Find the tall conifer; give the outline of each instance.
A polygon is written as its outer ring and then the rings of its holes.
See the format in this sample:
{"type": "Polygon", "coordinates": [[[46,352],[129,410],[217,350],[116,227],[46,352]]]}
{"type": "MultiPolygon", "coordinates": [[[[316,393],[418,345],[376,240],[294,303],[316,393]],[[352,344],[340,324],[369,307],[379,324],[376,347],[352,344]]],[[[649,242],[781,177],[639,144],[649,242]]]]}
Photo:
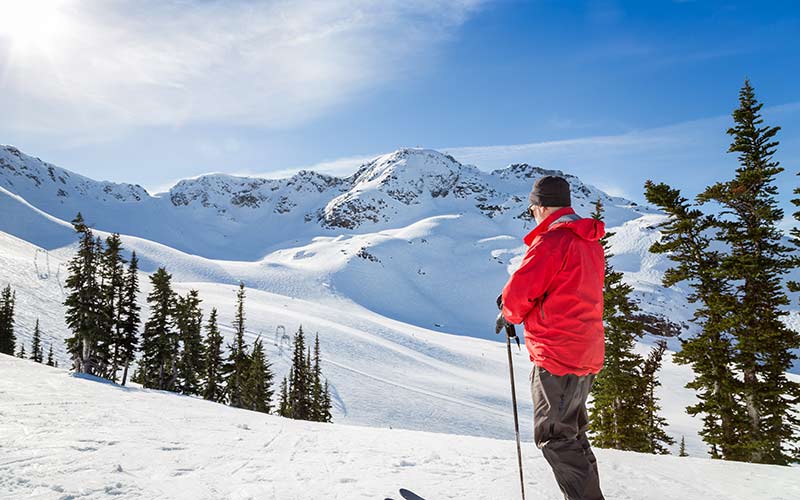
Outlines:
{"type": "Polygon", "coordinates": [[[797,357],[792,350],[800,348],[800,334],[786,326],[783,320],[787,314],[788,297],[783,289],[783,280],[786,273],[796,265],[796,261],[782,241],[782,232],[778,226],[784,214],[778,206],[775,176],[784,170],[773,156],[779,143],[774,139],[780,128],[764,125],[760,112],[763,104],[758,102],[750,82],[746,80],[739,94],[739,107],[733,112],[734,126],[727,131],[733,139],[728,151],[738,155],[739,166],[733,179],[710,186],[698,198],[703,202],[716,202],[721,208],[722,213],[717,226],[717,237],[730,248],[722,263],[722,272],[733,282],[738,303],[732,311],[736,341],[735,366],[742,374],[741,394],[747,413],[747,426],[740,440],[746,447],[749,461],[776,464],[786,464],[798,460],[797,433],[800,429],[800,421],[794,402],[800,400],[800,384],[789,379],[786,374],[797,357]]]}
{"type": "Polygon", "coordinates": [[[105,248],[100,259],[100,271],[101,275],[103,320],[104,330],[108,332],[110,344],[109,348],[110,364],[108,375],[109,380],[116,382],[118,370],[120,365],[120,352],[123,341],[123,317],[124,311],[123,302],[125,283],[125,270],[124,265],[126,261],[122,256],[122,242],[119,234],[115,233],[106,238],[105,248]]]}
{"type": "MultiPolygon", "coordinates": [[[[604,368],[596,377],[592,387],[592,401],[590,410],[593,441],[597,446],[625,450],[646,451],[649,443],[645,427],[646,415],[639,383],[643,360],[634,350],[635,342],[642,335],[643,323],[632,319],[640,307],[629,297],[634,289],[623,281],[623,274],[615,270],[610,262],[609,238],[614,234],[609,232],[601,240],[605,255],[604,301],[605,353],[604,368]]],[[[604,211],[602,203],[597,200],[592,218],[602,220],[604,211]]]]}
{"type": "Polygon", "coordinates": [[[162,266],[150,277],[152,289],[147,299],[150,309],[150,316],[145,324],[142,339],[142,356],[139,367],[140,373],[140,381],[145,387],[175,391],[177,378],[178,336],[175,326],[175,295],[171,285],[171,276],[162,266]]]}
{"type": "Polygon", "coordinates": [[[733,460],[746,459],[738,436],[745,423],[745,416],[736,396],[741,390],[741,383],[733,373],[735,310],[736,301],[730,282],[720,270],[724,256],[719,249],[712,248],[712,230],[717,224],[715,216],[705,214],[681,195],[680,191],[662,183],[658,184],[648,181],[645,186],[646,199],[667,214],[667,220],[659,226],[662,238],[651,246],[650,252],[667,254],[674,265],[664,273],[663,286],[670,287],[686,281],[693,291],[687,296],[689,302],[697,304],[692,321],[699,326],[699,333],[687,339],[681,339],[681,350],[673,357],[677,363],[691,365],[694,377],[685,387],[695,390],[698,402],[686,408],[689,415],[703,415],[703,427],[700,434],[709,446],[712,457],[733,460]]]}
{"type": "Polygon", "coordinates": [[[9,284],[0,293],[0,353],[11,355],[15,355],[16,343],[16,337],[14,331],[14,314],[16,295],[9,284]]]}
{"type": "Polygon", "coordinates": [[[233,344],[229,345],[229,354],[228,359],[224,366],[227,398],[230,405],[236,407],[243,407],[242,392],[250,362],[244,339],[245,327],[245,322],[244,301],[246,296],[244,283],[240,283],[237,293],[237,303],[234,324],[235,335],[233,344]]]}
{"type": "Polygon", "coordinates": [[[203,368],[203,395],[204,399],[217,402],[225,402],[225,394],[224,381],[222,377],[223,359],[222,348],[223,338],[218,328],[217,309],[212,308],[206,328],[206,333],[204,349],[205,354],[203,368]]]}
{"type": "Polygon", "coordinates": [[[312,415],[311,386],[311,378],[308,367],[308,362],[305,341],[305,336],[301,325],[295,335],[293,350],[291,375],[288,386],[289,398],[289,411],[291,418],[305,420],[310,420],[312,415]]]}
{"type": "Polygon", "coordinates": [[[36,362],[41,363],[43,362],[43,348],[41,342],[41,335],[39,319],[37,319],[35,323],[34,331],[32,339],[32,345],[31,350],[32,350],[30,358],[31,359],[36,362]]]}
{"type": "Polygon", "coordinates": [[[131,259],[125,275],[120,307],[121,312],[120,325],[119,345],[116,362],[123,370],[121,384],[125,385],[130,364],[134,359],[136,350],[139,342],[138,338],[141,321],[140,316],[140,307],[138,303],[139,286],[138,275],[138,259],[135,252],[132,252],[131,259]]]}
{"type": "Polygon", "coordinates": [[[108,360],[105,341],[108,334],[103,331],[102,308],[102,290],[97,279],[98,255],[98,246],[91,231],[85,223],[82,216],[79,212],[72,222],[75,229],[80,235],[78,250],[67,266],[68,275],[65,281],[65,288],[69,291],[65,300],[67,325],[72,332],[72,336],[66,339],[67,349],[71,356],[75,371],[99,376],[105,375],[108,360]]]}
{"type": "Polygon", "coordinates": [[[201,381],[204,356],[202,338],[202,311],[200,307],[201,301],[197,290],[190,290],[185,297],[178,297],[176,308],[176,322],[181,348],[178,366],[178,382],[181,393],[195,395],[201,394],[201,381]]]}
{"type": "Polygon", "coordinates": [[[55,364],[53,355],[52,342],[49,347],[48,355],[46,363],[49,366],[55,366],[55,364]]]}
{"type": "Polygon", "coordinates": [[[664,445],[674,445],[674,439],[667,435],[664,429],[667,425],[666,420],[660,414],[661,409],[658,398],[655,393],[660,384],[658,376],[667,345],[664,340],[659,340],[649,354],[642,366],[639,392],[642,397],[642,404],[645,416],[644,427],[647,440],[647,452],[657,454],[669,454],[668,450],[664,445]]]}
{"type": "Polygon", "coordinates": [[[278,414],[283,417],[291,418],[291,405],[289,397],[289,389],[288,380],[292,378],[291,369],[288,376],[283,378],[280,387],[279,406],[278,410],[278,414]]]}
{"type": "Polygon", "coordinates": [[[270,365],[267,360],[263,348],[262,340],[259,337],[254,343],[250,360],[250,364],[244,384],[243,391],[243,407],[255,411],[266,413],[270,413],[273,394],[272,384],[273,376],[270,365]]]}

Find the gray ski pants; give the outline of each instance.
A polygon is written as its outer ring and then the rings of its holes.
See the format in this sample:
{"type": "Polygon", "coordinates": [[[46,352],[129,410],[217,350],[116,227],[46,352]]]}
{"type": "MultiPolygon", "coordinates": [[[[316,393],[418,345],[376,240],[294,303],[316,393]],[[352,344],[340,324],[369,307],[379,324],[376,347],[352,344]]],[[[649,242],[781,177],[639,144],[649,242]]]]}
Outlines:
{"type": "Polygon", "coordinates": [[[531,380],[534,414],[534,440],[553,470],[557,482],[566,500],[600,500],[604,498],[600,489],[596,460],[586,435],[588,427],[588,416],[586,402],[595,375],[578,376],[574,375],[557,376],[534,364],[531,380]]]}

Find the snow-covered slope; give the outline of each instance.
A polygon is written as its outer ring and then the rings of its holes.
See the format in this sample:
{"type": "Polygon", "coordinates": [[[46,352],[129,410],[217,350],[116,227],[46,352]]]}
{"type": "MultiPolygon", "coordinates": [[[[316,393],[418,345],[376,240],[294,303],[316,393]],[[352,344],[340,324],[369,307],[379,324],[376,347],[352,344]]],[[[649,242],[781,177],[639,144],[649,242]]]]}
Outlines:
{"type": "MultiPolygon", "coordinates": [[[[526,213],[528,192],[534,179],[551,172],[521,163],[487,173],[434,150],[406,149],[378,157],[344,179],[304,171],[286,179],[243,178],[217,174],[181,181],[167,193],[152,196],[137,186],[93,181],[26,155],[11,146],[0,147],[0,208],[6,216],[0,220],[0,230],[67,258],[63,249],[71,240],[66,224],[80,210],[91,226],[103,232],[122,232],[126,246],[144,258],[143,269],[149,272],[164,264],[180,281],[244,282],[250,287],[306,299],[343,297],[380,314],[418,326],[474,336],[490,337],[495,297],[522,249],[520,238],[534,226],[526,213]]],[[[614,252],[635,285],[645,293],[662,290],[659,283],[665,260],[647,255],[647,243],[656,238],[657,213],[623,199],[611,197],[567,174],[572,187],[574,204],[578,212],[588,216],[597,198],[605,203],[608,226],[621,229],[614,239],[614,252]]],[[[672,320],[684,321],[689,315],[679,306],[672,320]]],[[[643,296],[645,304],[656,303],[655,298],[643,296]]]]}
{"type": "MultiPolygon", "coordinates": [[[[515,444],[509,441],[392,429],[377,429],[296,421],[235,409],[189,397],[135,388],[123,388],[94,380],[71,377],[67,372],[0,354],[0,451],[0,499],[193,499],[370,500],[388,498],[399,499],[398,488],[408,488],[424,498],[490,500],[518,498],[515,444]]],[[[656,456],[596,449],[605,497],[622,500],[661,499],[747,500],[800,498],[797,469],[669,456],[656,456]]],[[[530,498],[554,500],[562,497],[541,452],[528,441],[523,443],[526,490],[530,498]]]]}
{"type": "MultiPolygon", "coordinates": [[[[336,422],[506,438],[511,436],[510,405],[504,347],[493,333],[494,298],[524,249],[520,237],[534,225],[524,214],[532,180],[548,171],[522,164],[486,173],[433,150],[406,149],[376,158],[345,179],[304,172],[278,180],[211,175],[179,182],[169,193],[152,196],[136,186],[97,182],[27,156],[12,147],[0,147],[0,286],[10,283],[17,292],[17,335],[28,346],[35,319],[41,319],[46,349],[51,343],[62,366],[66,365],[63,290],[66,262],[74,254],[76,237],[68,221],[80,210],[101,236],[121,231],[126,249],[137,251],[144,273],[166,265],[180,292],[198,288],[206,313],[216,306],[223,326],[231,324],[235,287],[241,279],[247,286],[248,341],[262,336],[279,377],[288,369],[285,340],[275,332],[293,333],[301,323],[307,332],[320,334],[326,372],[333,386],[336,422]]],[[[623,199],[611,197],[569,175],[575,208],[586,216],[597,198],[606,204],[615,264],[635,288],[645,310],[682,323],[692,314],[680,289],[659,286],[666,261],[647,252],[661,215],[623,199]]],[[[695,398],[683,385],[692,377],[689,368],[675,365],[666,357],[660,393],[672,437],[685,436],[690,451],[701,456],[706,450],[696,433],[699,423],[683,411],[695,398]]],[[[525,383],[530,365],[524,350],[515,354],[524,436],[530,436],[530,400],[525,383]]],[[[142,305],[150,283],[143,274],[142,305]]]]}
{"type": "MultiPolygon", "coordinates": [[[[334,398],[334,421],[354,424],[506,438],[513,436],[510,415],[510,398],[505,347],[499,342],[453,335],[418,327],[377,314],[344,298],[329,294],[316,300],[306,300],[249,288],[246,303],[247,326],[246,339],[251,344],[259,334],[265,341],[265,349],[279,379],[289,368],[288,340],[282,334],[292,335],[301,324],[308,334],[319,333],[324,360],[323,369],[330,382],[334,398]]],[[[68,250],[46,254],[32,244],[0,232],[0,272],[17,292],[17,334],[29,347],[31,331],[36,318],[41,321],[45,350],[52,344],[62,366],[69,366],[63,340],[65,335],[63,297],[59,275],[62,279],[68,250]]],[[[668,355],[662,374],[663,385],[661,392],[671,435],[678,437],[685,435],[689,449],[698,455],[705,454],[705,447],[696,434],[697,423],[685,414],[684,407],[694,402],[693,393],[683,388],[691,373],[687,367],[673,365],[668,355]]],[[[213,306],[219,310],[223,334],[231,341],[236,286],[227,284],[189,281],[176,283],[176,288],[181,294],[193,288],[199,290],[206,317],[213,306]]],[[[531,366],[525,350],[514,350],[514,356],[523,434],[528,439],[531,434],[531,403],[526,383],[531,366]]],[[[224,263],[215,279],[256,272],[248,265],[224,263]]],[[[149,253],[175,262],[174,249],[150,248],[149,253]]],[[[181,272],[188,275],[195,272],[192,264],[203,270],[202,262],[189,262],[181,272]]],[[[142,275],[142,306],[150,282],[142,275]]],[[[136,241],[137,252],[147,244],[136,241]]]]}

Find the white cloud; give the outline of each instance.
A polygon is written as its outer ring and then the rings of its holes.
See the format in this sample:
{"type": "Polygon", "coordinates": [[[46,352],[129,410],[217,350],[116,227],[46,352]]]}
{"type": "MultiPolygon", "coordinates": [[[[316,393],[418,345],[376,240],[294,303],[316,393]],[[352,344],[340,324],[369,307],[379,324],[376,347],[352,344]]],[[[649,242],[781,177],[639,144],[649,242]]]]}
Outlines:
{"type": "Polygon", "coordinates": [[[483,0],[286,0],[282,1],[92,0],[31,0],[49,23],[32,37],[20,35],[20,31],[0,31],[0,107],[5,110],[2,127],[38,133],[51,132],[62,135],[111,134],[128,127],[203,124],[252,125],[287,128],[310,119],[365,90],[403,76],[472,14],[483,0]]]}

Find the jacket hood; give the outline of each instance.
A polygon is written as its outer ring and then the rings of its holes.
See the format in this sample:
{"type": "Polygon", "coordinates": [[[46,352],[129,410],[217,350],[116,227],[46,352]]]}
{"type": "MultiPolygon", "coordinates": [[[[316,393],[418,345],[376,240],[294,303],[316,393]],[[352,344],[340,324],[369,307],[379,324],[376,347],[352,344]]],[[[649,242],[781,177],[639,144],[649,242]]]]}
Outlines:
{"type": "Polygon", "coordinates": [[[557,227],[564,227],[569,229],[578,236],[589,241],[597,241],[605,235],[605,225],[603,221],[597,220],[590,218],[582,218],[582,219],[560,223],[556,223],[551,226],[551,229],[557,227]]]}

